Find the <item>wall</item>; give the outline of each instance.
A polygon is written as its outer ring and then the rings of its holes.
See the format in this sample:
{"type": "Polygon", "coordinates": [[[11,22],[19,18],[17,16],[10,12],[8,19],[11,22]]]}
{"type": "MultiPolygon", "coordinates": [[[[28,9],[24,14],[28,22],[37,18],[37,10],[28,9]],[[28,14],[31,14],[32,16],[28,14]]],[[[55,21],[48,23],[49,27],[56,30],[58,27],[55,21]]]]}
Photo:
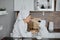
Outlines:
{"type": "Polygon", "coordinates": [[[0,39],[5,36],[9,36],[9,32],[10,33],[14,23],[15,19],[15,15],[13,11],[13,2],[14,4],[13,0],[0,0],[0,8],[6,8],[6,9],[8,13],[9,14],[0,16],[0,26],[3,25],[3,30],[0,30],[0,39]]]}

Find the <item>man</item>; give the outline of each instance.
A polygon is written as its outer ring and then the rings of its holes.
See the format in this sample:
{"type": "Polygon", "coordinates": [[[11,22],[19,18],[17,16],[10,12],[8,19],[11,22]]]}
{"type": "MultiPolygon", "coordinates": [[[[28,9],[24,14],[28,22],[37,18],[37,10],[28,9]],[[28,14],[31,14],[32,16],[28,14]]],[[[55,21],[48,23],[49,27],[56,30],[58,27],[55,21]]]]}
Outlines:
{"type": "Polygon", "coordinates": [[[20,11],[19,15],[18,13],[18,17],[14,25],[13,33],[13,37],[32,37],[32,34],[36,33],[34,32],[36,31],[32,31],[28,32],[27,29],[28,25],[27,27],[27,23],[31,21],[31,16],[29,12],[30,11],[24,10],[22,11],[20,11]]]}

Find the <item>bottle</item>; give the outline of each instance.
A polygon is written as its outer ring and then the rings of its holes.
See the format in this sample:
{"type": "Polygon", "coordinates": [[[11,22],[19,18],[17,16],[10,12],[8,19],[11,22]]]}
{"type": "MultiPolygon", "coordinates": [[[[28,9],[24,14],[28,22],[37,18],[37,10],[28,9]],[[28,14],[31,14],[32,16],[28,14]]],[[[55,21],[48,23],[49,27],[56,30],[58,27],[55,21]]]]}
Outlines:
{"type": "Polygon", "coordinates": [[[50,32],[54,31],[54,23],[53,22],[49,22],[49,30],[50,32]]]}

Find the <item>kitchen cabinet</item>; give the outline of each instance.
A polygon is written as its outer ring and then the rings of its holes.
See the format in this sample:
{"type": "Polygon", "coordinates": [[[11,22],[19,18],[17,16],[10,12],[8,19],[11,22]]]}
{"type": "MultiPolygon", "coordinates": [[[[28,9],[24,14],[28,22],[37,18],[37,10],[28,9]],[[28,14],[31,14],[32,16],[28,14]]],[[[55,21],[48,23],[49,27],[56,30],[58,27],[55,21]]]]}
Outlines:
{"type": "Polygon", "coordinates": [[[56,0],[56,11],[60,11],[60,0],[56,0]]]}
{"type": "Polygon", "coordinates": [[[18,11],[22,9],[29,9],[29,11],[54,11],[54,0],[14,0],[14,11],[18,11]]]}
{"type": "Polygon", "coordinates": [[[25,9],[29,9],[30,12],[30,10],[33,11],[34,9],[34,0],[14,0],[14,11],[19,11],[25,9]]]}
{"type": "Polygon", "coordinates": [[[35,7],[34,5],[35,8],[33,8],[37,11],[54,11],[54,0],[35,0],[34,3],[35,7]]]}

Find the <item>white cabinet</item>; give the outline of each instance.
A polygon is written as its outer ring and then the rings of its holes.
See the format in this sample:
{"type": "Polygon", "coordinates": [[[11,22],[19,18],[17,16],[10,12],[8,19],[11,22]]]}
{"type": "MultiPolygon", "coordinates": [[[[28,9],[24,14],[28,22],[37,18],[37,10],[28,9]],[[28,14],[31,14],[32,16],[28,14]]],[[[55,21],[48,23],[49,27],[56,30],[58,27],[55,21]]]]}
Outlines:
{"type": "Polygon", "coordinates": [[[34,6],[35,4],[35,7],[34,9],[37,11],[54,11],[54,0],[35,0],[34,4],[35,2],[34,6]]]}
{"type": "Polygon", "coordinates": [[[60,0],[56,0],[56,11],[60,11],[60,0]]]}
{"type": "Polygon", "coordinates": [[[33,11],[34,9],[34,0],[14,0],[14,11],[19,11],[25,9],[29,9],[29,11],[33,11]]]}
{"type": "Polygon", "coordinates": [[[29,9],[29,11],[54,11],[54,0],[14,0],[14,11],[18,11],[22,10],[26,9],[24,10],[29,9]],[[44,6],[44,7],[43,8],[43,6],[44,6]]]}

